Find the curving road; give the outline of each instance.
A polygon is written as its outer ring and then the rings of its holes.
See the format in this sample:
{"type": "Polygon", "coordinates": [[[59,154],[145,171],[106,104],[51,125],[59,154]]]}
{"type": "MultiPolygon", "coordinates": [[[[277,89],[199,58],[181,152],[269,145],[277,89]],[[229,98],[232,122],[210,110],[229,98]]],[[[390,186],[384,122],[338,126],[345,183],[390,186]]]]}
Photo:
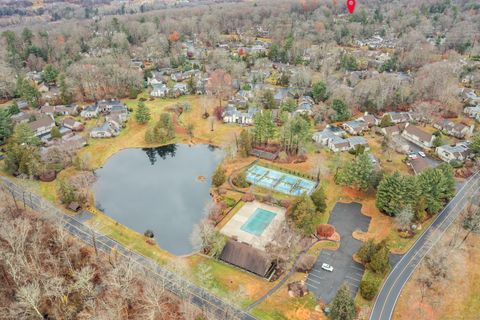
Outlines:
{"type": "Polygon", "coordinates": [[[456,195],[438,215],[429,227],[423,233],[409,250],[394,267],[383,284],[378,294],[370,316],[370,320],[391,320],[396,303],[403,288],[421,261],[442,236],[451,224],[459,215],[474,195],[478,197],[480,186],[480,175],[478,172],[468,179],[458,191],[456,195]]]}

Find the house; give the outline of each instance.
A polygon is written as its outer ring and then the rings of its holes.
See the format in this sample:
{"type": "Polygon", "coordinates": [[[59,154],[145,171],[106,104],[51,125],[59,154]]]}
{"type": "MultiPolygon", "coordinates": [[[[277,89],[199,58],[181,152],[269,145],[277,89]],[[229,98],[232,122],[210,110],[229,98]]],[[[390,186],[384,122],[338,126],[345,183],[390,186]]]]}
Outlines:
{"type": "Polygon", "coordinates": [[[100,111],[100,109],[98,105],[94,104],[89,106],[82,111],[81,111],[80,115],[84,118],[90,119],[93,118],[97,117],[100,111]]]}
{"type": "Polygon", "coordinates": [[[25,112],[20,112],[16,114],[11,116],[11,120],[13,124],[24,123],[28,123],[29,120],[31,116],[32,115],[25,112]]]}
{"type": "Polygon", "coordinates": [[[480,104],[475,106],[469,107],[465,107],[463,112],[471,118],[473,118],[477,120],[478,121],[480,121],[480,104]]]}
{"type": "Polygon", "coordinates": [[[281,88],[277,89],[274,95],[274,100],[275,100],[277,104],[281,104],[281,103],[286,101],[288,97],[292,97],[289,88],[281,88]]]}
{"type": "Polygon", "coordinates": [[[473,155],[473,153],[469,146],[469,142],[461,142],[454,145],[444,145],[436,148],[436,153],[442,160],[446,162],[450,162],[454,160],[458,161],[463,162],[469,158],[473,155]]]}
{"type": "Polygon", "coordinates": [[[422,130],[416,126],[415,125],[407,124],[404,131],[403,130],[402,136],[407,140],[423,148],[431,148],[433,147],[433,143],[435,139],[435,136],[422,130]]]}
{"type": "Polygon", "coordinates": [[[63,127],[65,127],[72,130],[73,131],[83,131],[84,129],[84,128],[83,124],[77,121],[73,118],[69,117],[64,117],[66,118],[63,118],[61,123],[63,127]]]}
{"type": "Polygon", "coordinates": [[[314,102],[312,98],[308,96],[304,96],[299,99],[299,101],[298,106],[295,111],[295,113],[303,114],[311,116],[313,114],[313,110],[314,102]]]}
{"type": "Polygon", "coordinates": [[[52,117],[48,116],[44,116],[32,122],[28,123],[28,124],[30,128],[37,137],[41,136],[42,135],[50,133],[51,129],[55,126],[55,122],[52,117]]]}
{"type": "Polygon", "coordinates": [[[469,89],[463,88],[462,91],[462,96],[463,102],[464,102],[471,105],[476,105],[480,104],[480,97],[476,95],[475,91],[473,89],[469,89]]]}
{"type": "Polygon", "coordinates": [[[395,123],[395,124],[408,122],[413,120],[411,114],[408,112],[387,112],[386,115],[387,113],[390,117],[392,122],[395,123]]]}
{"type": "Polygon", "coordinates": [[[247,112],[239,112],[235,106],[228,105],[225,109],[222,115],[224,123],[235,123],[245,125],[251,125],[253,122],[253,118],[255,114],[260,111],[258,109],[254,107],[250,107],[247,112]]]}
{"type": "Polygon", "coordinates": [[[104,99],[100,101],[97,101],[97,105],[100,109],[101,112],[105,113],[109,113],[112,109],[113,107],[117,106],[125,106],[120,101],[115,99],[107,100],[104,99]]]}
{"type": "Polygon", "coordinates": [[[392,125],[394,126],[385,127],[380,129],[381,134],[385,136],[395,136],[400,135],[401,131],[401,129],[399,125],[392,125]]]}
{"type": "Polygon", "coordinates": [[[324,145],[327,145],[329,139],[341,138],[345,136],[346,134],[347,133],[340,128],[335,126],[332,126],[328,125],[323,131],[317,132],[313,135],[313,140],[318,143],[320,143],[324,145]]]}
{"type": "Polygon", "coordinates": [[[419,158],[409,160],[408,164],[412,169],[416,176],[417,175],[418,175],[429,168],[431,168],[431,165],[425,158],[421,157],[417,157],[419,158]]]}
{"type": "Polygon", "coordinates": [[[463,138],[467,136],[470,136],[473,132],[474,126],[467,126],[463,124],[459,123],[458,124],[453,122],[453,121],[446,119],[441,119],[434,123],[433,126],[434,127],[444,132],[448,135],[458,138],[463,138]]]}
{"type": "Polygon", "coordinates": [[[55,107],[50,105],[47,103],[40,108],[40,113],[47,115],[51,117],[53,117],[55,112],[55,107]]]}
{"type": "Polygon", "coordinates": [[[188,77],[189,76],[185,73],[181,72],[178,72],[171,74],[171,78],[173,81],[180,82],[186,80],[188,77]]]}
{"type": "Polygon", "coordinates": [[[349,149],[356,149],[357,146],[361,146],[365,147],[365,150],[370,150],[369,145],[366,139],[362,137],[354,136],[356,137],[350,137],[345,140],[349,143],[349,149]]]}
{"type": "Polygon", "coordinates": [[[16,103],[19,109],[21,110],[25,110],[29,108],[29,106],[27,102],[23,100],[17,100],[16,103]]]}
{"type": "Polygon", "coordinates": [[[345,122],[342,126],[347,132],[353,135],[359,135],[363,133],[365,131],[369,130],[369,126],[368,123],[362,120],[356,119],[356,120],[345,122]]]}
{"type": "Polygon", "coordinates": [[[170,91],[173,95],[177,97],[183,95],[187,94],[188,92],[188,87],[186,84],[182,83],[176,83],[172,89],[170,91]]]}
{"type": "Polygon", "coordinates": [[[159,71],[152,71],[151,76],[152,77],[147,77],[147,85],[151,85],[152,86],[163,83],[164,79],[164,73],[159,71]]]}
{"type": "Polygon", "coordinates": [[[369,146],[366,138],[354,136],[356,137],[343,138],[347,133],[340,128],[332,126],[327,126],[323,131],[315,133],[312,138],[315,141],[327,147],[334,152],[347,151],[355,148],[359,145],[364,146],[366,150],[369,150],[369,146]]]}
{"type": "Polygon", "coordinates": [[[276,266],[274,262],[268,258],[268,255],[264,252],[258,249],[252,247],[247,244],[233,240],[228,240],[220,255],[220,260],[240,268],[264,278],[269,278],[274,273],[276,266]]]}
{"type": "Polygon", "coordinates": [[[117,125],[117,124],[111,121],[106,121],[101,125],[92,129],[90,133],[90,137],[95,138],[106,138],[113,137],[119,134],[120,130],[120,129],[117,125]]]}
{"type": "Polygon", "coordinates": [[[162,83],[157,83],[159,84],[153,84],[152,87],[152,91],[150,92],[150,96],[155,97],[160,97],[162,98],[166,96],[168,92],[168,89],[166,85],[162,83]]]}
{"type": "Polygon", "coordinates": [[[364,121],[370,127],[372,127],[378,125],[380,121],[374,116],[370,114],[369,115],[367,111],[363,116],[357,119],[358,120],[364,121]]]}
{"type": "Polygon", "coordinates": [[[78,106],[76,105],[59,105],[54,107],[54,112],[56,115],[69,116],[73,116],[78,114],[78,106]]]}

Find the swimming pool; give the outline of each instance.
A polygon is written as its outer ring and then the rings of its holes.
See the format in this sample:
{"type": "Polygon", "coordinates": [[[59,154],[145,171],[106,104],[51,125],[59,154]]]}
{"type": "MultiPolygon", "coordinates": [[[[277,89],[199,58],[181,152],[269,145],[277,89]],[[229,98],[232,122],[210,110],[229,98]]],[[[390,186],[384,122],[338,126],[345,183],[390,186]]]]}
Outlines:
{"type": "Polygon", "coordinates": [[[257,208],[255,211],[241,227],[241,230],[257,236],[260,236],[264,231],[270,224],[277,214],[261,208],[257,208]]]}
{"type": "Polygon", "coordinates": [[[304,193],[310,194],[314,190],[316,186],[315,182],[307,179],[301,178],[297,176],[285,173],[258,165],[253,165],[247,170],[246,175],[247,181],[254,185],[278,191],[289,195],[298,196],[304,193]]]}

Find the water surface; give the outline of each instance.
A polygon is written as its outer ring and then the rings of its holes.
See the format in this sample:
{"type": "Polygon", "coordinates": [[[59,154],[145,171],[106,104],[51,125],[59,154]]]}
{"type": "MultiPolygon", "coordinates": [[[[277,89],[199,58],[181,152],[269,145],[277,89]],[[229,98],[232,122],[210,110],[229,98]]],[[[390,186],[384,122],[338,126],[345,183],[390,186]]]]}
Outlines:
{"type": "Polygon", "coordinates": [[[120,223],[142,234],[148,229],[153,231],[157,243],[164,249],[176,255],[188,254],[194,251],[191,241],[191,236],[194,226],[204,217],[204,209],[211,200],[209,193],[209,188],[211,184],[211,175],[224,156],[221,150],[208,145],[197,145],[191,146],[179,144],[147,149],[125,149],[112,156],[101,169],[96,171],[97,181],[93,188],[97,208],[120,223]],[[204,182],[198,181],[200,176],[206,177],[204,182]]]}

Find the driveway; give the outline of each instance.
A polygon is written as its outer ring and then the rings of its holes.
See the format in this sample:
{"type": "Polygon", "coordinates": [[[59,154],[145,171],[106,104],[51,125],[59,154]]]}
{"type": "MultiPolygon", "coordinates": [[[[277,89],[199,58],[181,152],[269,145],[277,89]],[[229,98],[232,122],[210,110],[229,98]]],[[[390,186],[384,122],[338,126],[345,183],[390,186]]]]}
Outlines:
{"type": "Polygon", "coordinates": [[[347,283],[351,290],[353,296],[357,293],[362,276],[364,272],[364,267],[353,260],[352,255],[358,251],[363,243],[353,238],[352,234],[356,229],[367,233],[371,218],[366,216],[361,213],[361,204],[357,203],[337,203],[331,213],[328,223],[334,226],[341,237],[340,246],[336,251],[326,250],[322,250],[314,266],[307,279],[307,285],[310,291],[320,300],[330,304],[337,291],[343,283],[347,283]],[[334,272],[325,271],[321,267],[322,263],[327,263],[334,267],[334,272]]]}

